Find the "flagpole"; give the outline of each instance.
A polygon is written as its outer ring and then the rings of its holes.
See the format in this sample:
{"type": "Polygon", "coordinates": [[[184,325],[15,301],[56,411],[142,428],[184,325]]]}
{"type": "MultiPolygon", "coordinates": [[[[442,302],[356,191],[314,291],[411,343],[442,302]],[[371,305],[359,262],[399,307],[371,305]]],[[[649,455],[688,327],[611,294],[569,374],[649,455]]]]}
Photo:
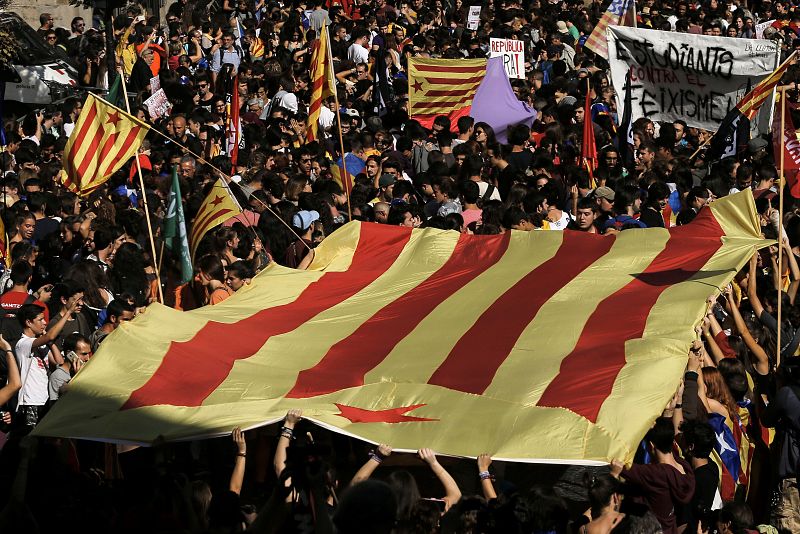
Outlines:
{"type": "MultiPolygon", "coordinates": [[[[153,263],[156,273],[158,290],[159,302],[164,304],[164,300],[162,284],[160,276],[160,268],[157,258],[149,209],[145,187],[138,150],[134,157],[136,164],[142,195],[148,231],[153,263]]],[[[127,97],[127,92],[126,83],[124,76],[120,76],[127,113],[130,115],[129,101],[127,97]]]]}
{"type": "Polygon", "coordinates": [[[781,360],[781,341],[782,319],[782,284],[783,270],[782,266],[783,250],[783,229],[784,205],[785,165],[784,157],[785,147],[785,125],[786,103],[786,86],[780,88],[781,109],[780,128],[780,161],[779,174],[780,178],[779,195],[778,247],[778,265],[777,263],[778,275],[777,328],[777,356],[776,361],[778,366],[780,366],[781,360]]]}
{"type": "MultiPolygon", "coordinates": [[[[206,165],[227,179],[228,180],[224,180],[227,184],[234,183],[241,189],[240,185],[232,180],[231,176],[227,174],[213,164],[205,158],[197,154],[177,140],[172,138],[148,124],[127,113],[129,119],[156,134],[166,139],[194,157],[198,161],[206,165]]],[[[311,249],[302,239],[292,227],[284,221],[282,217],[278,214],[267,204],[256,197],[252,197],[256,202],[262,206],[280,221],[297,239],[301,241],[306,248],[311,249]]],[[[112,104],[107,102],[107,105],[124,113],[125,111],[112,104]]]]}
{"type": "MultiPolygon", "coordinates": [[[[350,189],[350,182],[349,173],[346,167],[346,162],[342,131],[341,128],[341,120],[340,107],[338,97],[338,93],[334,81],[333,90],[333,94],[335,101],[338,133],[342,162],[342,167],[344,171],[344,178],[343,180],[347,199],[348,217],[348,221],[352,220],[352,212],[350,198],[351,194],[350,189]]],[[[329,70],[331,76],[334,72],[334,67],[332,59],[331,38],[330,39],[329,29],[326,24],[325,29],[326,33],[327,49],[326,53],[329,63],[329,70]]],[[[325,81],[329,83],[330,80],[325,81]]]]}

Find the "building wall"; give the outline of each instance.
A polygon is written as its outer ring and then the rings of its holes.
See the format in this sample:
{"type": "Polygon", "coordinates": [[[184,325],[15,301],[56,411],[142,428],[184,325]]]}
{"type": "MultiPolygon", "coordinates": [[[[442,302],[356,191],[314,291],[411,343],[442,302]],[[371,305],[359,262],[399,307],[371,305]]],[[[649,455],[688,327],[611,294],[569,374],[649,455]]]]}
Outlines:
{"type": "Polygon", "coordinates": [[[91,10],[72,5],[70,5],[68,0],[41,0],[36,2],[16,0],[12,0],[8,11],[14,11],[21,17],[32,27],[37,30],[40,26],[39,21],[40,14],[46,12],[52,14],[56,25],[69,29],[72,19],[77,16],[83,17],[87,22],[91,21],[91,10]]]}

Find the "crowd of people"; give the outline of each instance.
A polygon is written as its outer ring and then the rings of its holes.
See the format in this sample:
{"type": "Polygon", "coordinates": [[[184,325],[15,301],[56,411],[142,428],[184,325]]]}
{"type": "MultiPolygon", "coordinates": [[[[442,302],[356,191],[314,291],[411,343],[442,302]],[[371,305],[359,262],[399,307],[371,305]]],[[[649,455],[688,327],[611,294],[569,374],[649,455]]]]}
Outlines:
{"type": "MultiPolygon", "coordinates": [[[[1,387],[0,531],[173,532],[510,533],[800,532],[800,364],[800,306],[795,301],[800,280],[800,204],[786,194],[784,221],[778,218],[778,174],[767,139],[754,138],[734,156],[712,161],[703,149],[711,133],[675,122],[634,121],[631,145],[622,133],[607,63],[583,46],[608,2],[488,0],[482,4],[477,30],[467,29],[469,5],[461,0],[217,1],[177,0],[162,18],[134,3],[127,6],[104,28],[105,17],[59,21],[43,12],[38,31],[47,46],[78,69],[78,85],[96,92],[110,88],[117,75],[125,77],[131,113],[165,135],[149,134],[140,151],[144,193],[132,160],[87,198],[70,193],[60,182],[65,146],[84,105],[80,96],[4,122],[6,145],[0,156],[6,264],[0,280],[1,387]],[[688,353],[686,372],[672,401],[648,431],[632,466],[615,460],[604,468],[517,465],[493,461],[488,453],[474,461],[443,459],[427,448],[414,455],[392,453],[390,443],[374,447],[304,424],[301,412],[291,411],[282,425],[232,434],[233,438],[137,448],[63,439],[34,439],[28,435],[110,333],[164,295],[164,303],[184,311],[224,301],[270,263],[304,269],[319,242],[350,220],[487,235],[511,231],[581,231],[609,239],[623,230],[688,224],[712,200],[743,190],[752,190],[765,237],[779,244],[756,255],[714,301],[688,353]],[[512,126],[501,144],[488,123],[438,116],[428,129],[408,117],[408,57],[483,58],[491,36],[524,41],[526,78],[511,81],[515,96],[538,112],[533,126],[512,126]],[[222,177],[245,211],[206,235],[199,246],[191,280],[183,280],[177,251],[160,246],[174,172],[178,175],[186,219],[190,225],[209,189],[222,177]],[[314,141],[308,139],[312,49],[324,27],[329,33],[337,96],[325,98],[314,141]],[[242,139],[233,165],[226,132],[233,93],[241,105],[242,139]],[[580,160],[584,121],[592,121],[599,163],[591,176],[580,160]],[[166,116],[153,118],[143,102],[151,95],[155,76],[172,106],[166,116]],[[156,247],[150,246],[144,206],[149,209],[156,247]],[[353,186],[334,171],[343,157],[353,186]],[[780,326],[775,317],[779,297],[784,308],[780,326]],[[587,89],[592,103],[589,115],[583,108],[587,89]]],[[[800,45],[800,12],[787,0],[746,2],[646,0],[636,6],[639,27],[754,39],[756,24],[775,19],[762,35],[778,42],[784,58],[800,45]]],[[[784,77],[792,105],[799,103],[799,70],[792,65],[784,77]]]]}

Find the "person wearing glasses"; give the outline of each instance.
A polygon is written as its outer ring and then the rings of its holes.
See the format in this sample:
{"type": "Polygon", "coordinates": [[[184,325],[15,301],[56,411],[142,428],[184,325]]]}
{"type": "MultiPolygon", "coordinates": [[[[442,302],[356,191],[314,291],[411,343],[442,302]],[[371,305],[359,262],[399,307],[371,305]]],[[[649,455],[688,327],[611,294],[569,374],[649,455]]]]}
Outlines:
{"type": "Polygon", "coordinates": [[[198,77],[196,88],[197,96],[196,104],[204,108],[208,111],[214,111],[212,108],[212,104],[216,97],[211,86],[211,80],[207,74],[198,77]]]}

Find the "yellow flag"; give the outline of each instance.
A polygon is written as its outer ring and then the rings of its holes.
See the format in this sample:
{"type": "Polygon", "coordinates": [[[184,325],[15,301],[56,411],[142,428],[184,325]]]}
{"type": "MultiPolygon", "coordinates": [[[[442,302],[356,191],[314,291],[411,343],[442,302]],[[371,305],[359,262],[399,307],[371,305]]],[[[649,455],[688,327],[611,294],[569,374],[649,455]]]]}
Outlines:
{"type": "Polygon", "coordinates": [[[106,181],[136,153],[149,130],[148,126],[127,113],[90,93],[64,149],[64,169],[62,173],[62,181],[65,187],[82,196],[87,196],[106,181]]]}
{"type": "Polygon", "coordinates": [[[332,79],[332,74],[330,66],[327,24],[323,24],[319,37],[312,46],[312,52],[310,69],[311,81],[311,97],[308,120],[307,141],[318,140],[319,119],[324,99],[331,95],[335,91],[332,79]]]}
{"type": "Polygon", "coordinates": [[[334,430],[406,451],[428,446],[444,454],[473,457],[488,450],[497,459],[598,464],[613,458],[631,460],[640,441],[675,392],[685,368],[696,325],[705,317],[706,299],[727,284],[758,248],[771,243],[762,239],[751,193],[746,192],[719,200],[703,208],[692,223],[681,227],[626,230],[614,237],[578,232],[511,232],[489,236],[351,222],[328,237],[317,249],[309,270],[294,270],[272,264],[247,286],[220,304],[182,313],[158,304],[113,332],[36,429],[34,435],[77,437],[139,443],[217,435],[279,421],[289,409],[301,408],[307,418],[334,430]]]}
{"type": "Polygon", "coordinates": [[[211,229],[232,217],[243,213],[238,203],[232,196],[228,185],[220,178],[206,197],[193,221],[189,239],[192,259],[193,261],[198,246],[204,235],[211,229]]]}

